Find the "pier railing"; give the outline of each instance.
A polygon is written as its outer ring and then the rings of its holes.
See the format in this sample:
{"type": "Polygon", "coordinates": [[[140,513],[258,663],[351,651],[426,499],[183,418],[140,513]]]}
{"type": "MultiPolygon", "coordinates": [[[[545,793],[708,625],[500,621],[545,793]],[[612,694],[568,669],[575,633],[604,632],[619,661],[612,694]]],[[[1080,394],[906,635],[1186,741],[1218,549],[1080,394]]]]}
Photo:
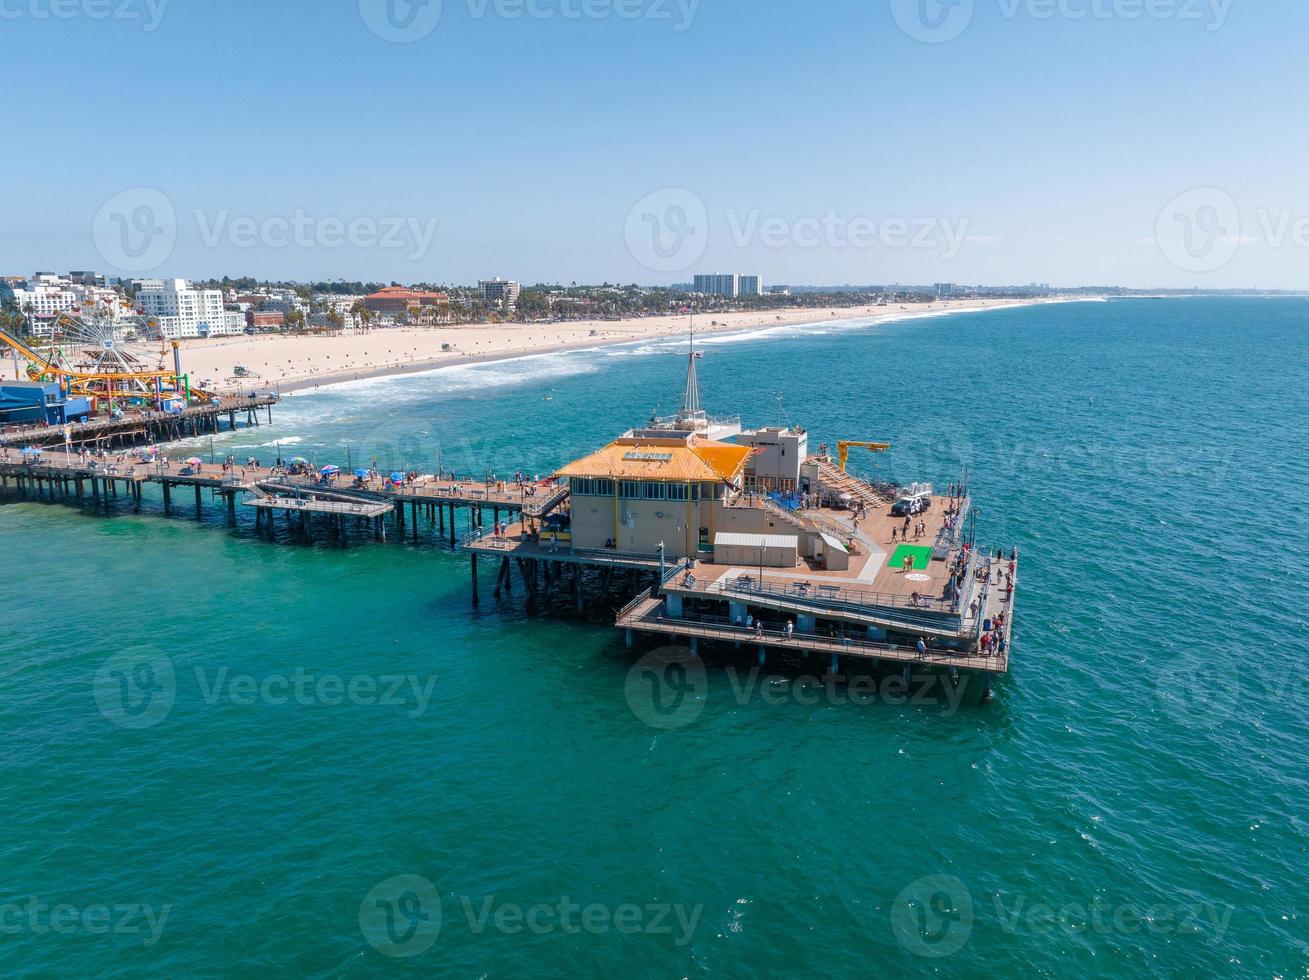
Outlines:
{"type": "Polygon", "coordinates": [[[616,619],[620,622],[634,614],[637,608],[652,598],[652,589],[648,588],[641,593],[623,607],[618,613],[616,619]]]}
{"type": "Polygon", "coordinates": [[[921,654],[915,646],[886,643],[844,634],[828,635],[787,630],[779,625],[749,627],[735,624],[721,617],[698,615],[671,617],[657,607],[645,616],[636,617],[640,603],[634,603],[619,613],[616,619],[616,626],[638,630],[648,629],[713,640],[738,642],[761,641],[771,646],[779,645],[801,652],[849,653],[867,657],[940,666],[951,666],[1003,671],[1006,667],[1004,658],[975,649],[959,650],[929,647],[921,654]]]}
{"type": "Polygon", "coordinates": [[[957,603],[921,595],[916,605],[911,597],[867,591],[845,589],[829,586],[811,586],[807,588],[794,584],[786,588],[759,581],[749,576],[738,576],[724,581],[710,583],[701,588],[697,585],[694,590],[701,593],[748,598],[762,596],[813,609],[872,616],[910,627],[937,631],[957,625],[956,629],[962,629],[962,620],[957,618],[957,603]]]}

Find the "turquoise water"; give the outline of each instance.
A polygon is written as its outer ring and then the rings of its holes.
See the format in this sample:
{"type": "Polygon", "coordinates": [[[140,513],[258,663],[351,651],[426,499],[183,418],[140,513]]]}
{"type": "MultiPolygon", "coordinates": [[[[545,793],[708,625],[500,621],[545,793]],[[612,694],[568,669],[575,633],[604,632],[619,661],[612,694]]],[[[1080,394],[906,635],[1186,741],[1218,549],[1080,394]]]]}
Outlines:
{"type": "MultiPolygon", "coordinates": [[[[731,657],[710,658],[705,694],[682,727],[652,727],[620,636],[599,622],[526,614],[521,595],[470,610],[467,562],[433,545],[276,547],[189,514],[95,517],[45,503],[0,507],[8,580],[0,610],[0,970],[9,975],[270,974],[358,977],[384,974],[709,976],[886,974],[1302,976],[1309,972],[1306,621],[1309,411],[1309,302],[1189,299],[1078,304],[850,327],[832,326],[711,339],[701,381],[711,405],[769,423],[782,411],[821,439],[890,439],[893,453],[852,463],[868,476],[951,481],[968,465],[982,539],[1024,552],[1013,671],[987,708],[928,692],[909,705],[801,684],[798,664],[759,687],[731,657]]],[[[287,456],[432,468],[546,471],[677,400],[684,363],[675,345],[653,343],[353,385],[289,399],[270,428],[219,438],[213,451],[287,456]]]]}

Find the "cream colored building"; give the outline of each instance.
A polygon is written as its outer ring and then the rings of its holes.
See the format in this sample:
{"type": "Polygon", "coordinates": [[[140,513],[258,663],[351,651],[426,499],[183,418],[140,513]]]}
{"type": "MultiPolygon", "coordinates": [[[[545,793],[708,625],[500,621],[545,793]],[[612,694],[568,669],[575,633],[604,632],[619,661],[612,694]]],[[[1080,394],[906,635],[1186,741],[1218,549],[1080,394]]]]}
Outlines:
{"type": "Polygon", "coordinates": [[[654,555],[662,542],[667,558],[711,557],[716,533],[739,523],[727,508],[740,494],[742,479],[752,449],[715,441],[693,433],[661,430],[632,430],[606,447],[561,469],[556,476],[570,480],[573,548],[585,550],[610,550],[627,555],[654,555]]]}

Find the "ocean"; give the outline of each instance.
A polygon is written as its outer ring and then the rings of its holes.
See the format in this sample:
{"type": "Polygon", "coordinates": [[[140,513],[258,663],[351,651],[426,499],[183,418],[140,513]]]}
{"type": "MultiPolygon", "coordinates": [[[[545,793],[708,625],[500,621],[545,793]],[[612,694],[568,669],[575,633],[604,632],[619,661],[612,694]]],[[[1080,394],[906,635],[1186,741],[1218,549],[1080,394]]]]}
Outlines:
{"type": "MultiPolygon", "coordinates": [[[[651,716],[646,679],[606,621],[527,613],[521,590],[495,601],[486,569],[480,609],[471,609],[467,561],[433,541],[339,548],[268,543],[225,527],[217,505],[198,523],[183,504],[170,520],[152,491],[142,515],[98,516],[47,503],[0,506],[6,585],[0,611],[0,968],[6,975],[601,976],[1306,976],[1309,972],[1308,626],[1301,587],[1309,577],[1309,300],[1203,298],[1072,303],[877,323],[835,323],[705,338],[699,383],[710,410],[806,426],[813,442],[889,440],[890,454],[852,457],[852,470],[880,479],[970,482],[981,541],[1022,551],[1012,667],[987,707],[934,683],[824,685],[801,663],[765,667],[722,653],[707,658],[706,687],[673,726],[651,716]]],[[[193,452],[409,469],[545,473],[680,401],[685,343],[668,341],[575,352],[337,386],[294,396],[275,409],[273,426],[190,443],[193,452]]]]}

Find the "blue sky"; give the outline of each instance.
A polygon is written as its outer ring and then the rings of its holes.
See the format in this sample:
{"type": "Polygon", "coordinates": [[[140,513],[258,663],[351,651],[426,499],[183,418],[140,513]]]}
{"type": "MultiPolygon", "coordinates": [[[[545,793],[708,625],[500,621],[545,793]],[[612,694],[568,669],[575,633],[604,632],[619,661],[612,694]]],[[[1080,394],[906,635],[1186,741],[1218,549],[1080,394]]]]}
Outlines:
{"type": "Polygon", "coordinates": [[[1244,0],[954,0],[955,8],[930,0],[529,0],[451,0],[412,12],[420,38],[402,44],[379,37],[412,11],[376,0],[271,3],[235,0],[0,0],[10,122],[1,169],[0,271],[83,268],[178,277],[221,275],[460,282],[497,275],[528,281],[684,282],[696,271],[760,272],[770,283],[962,282],[1309,288],[1309,151],[1303,117],[1309,8],[1244,0]],[[938,13],[951,39],[929,36],[938,13]]]}

